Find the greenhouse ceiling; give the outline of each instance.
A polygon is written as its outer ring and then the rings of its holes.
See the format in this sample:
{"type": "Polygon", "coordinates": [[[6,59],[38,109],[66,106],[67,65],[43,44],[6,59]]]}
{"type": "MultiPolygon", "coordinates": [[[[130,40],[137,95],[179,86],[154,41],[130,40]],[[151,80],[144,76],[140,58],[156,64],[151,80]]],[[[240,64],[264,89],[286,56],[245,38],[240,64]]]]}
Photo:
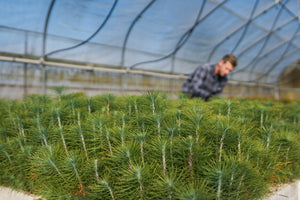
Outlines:
{"type": "Polygon", "coordinates": [[[238,57],[239,65],[230,76],[231,80],[263,83],[268,84],[277,84],[280,75],[286,67],[300,59],[300,11],[299,7],[300,1],[294,0],[191,0],[65,0],[45,0],[41,1],[31,0],[1,0],[0,5],[0,52],[2,56],[26,56],[33,59],[46,60],[58,60],[82,62],[104,65],[108,65],[114,68],[134,69],[175,74],[190,74],[200,63],[217,63],[224,54],[231,53],[238,57]]]}

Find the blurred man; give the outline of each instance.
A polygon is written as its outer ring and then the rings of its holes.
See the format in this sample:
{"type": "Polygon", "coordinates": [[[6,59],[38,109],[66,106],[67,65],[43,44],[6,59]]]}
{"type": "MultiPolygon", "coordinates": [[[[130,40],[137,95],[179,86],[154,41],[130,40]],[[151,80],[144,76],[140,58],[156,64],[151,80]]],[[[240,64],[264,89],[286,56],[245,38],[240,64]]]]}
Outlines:
{"type": "Polygon", "coordinates": [[[182,91],[184,93],[190,93],[194,97],[200,97],[206,101],[214,95],[220,94],[223,90],[228,81],[227,76],[237,65],[237,60],[234,55],[230,54],[226,54],[217,64],[205,64],[201,65],[190,75],[188,79],[185,80],[182,91]]]}

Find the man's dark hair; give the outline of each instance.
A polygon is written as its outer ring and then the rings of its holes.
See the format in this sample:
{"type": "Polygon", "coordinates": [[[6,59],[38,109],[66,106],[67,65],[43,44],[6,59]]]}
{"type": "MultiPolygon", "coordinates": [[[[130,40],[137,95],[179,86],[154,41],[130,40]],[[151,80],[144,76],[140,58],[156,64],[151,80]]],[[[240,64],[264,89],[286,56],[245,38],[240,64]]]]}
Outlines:
{"type": "Polygon", "coordinates": [[[237,60],[235,56],[231,54],[228,54],[226,55],[221,59],[225,62],[229,61],[232,65],[234,69],[238,64],[237,60]]]}

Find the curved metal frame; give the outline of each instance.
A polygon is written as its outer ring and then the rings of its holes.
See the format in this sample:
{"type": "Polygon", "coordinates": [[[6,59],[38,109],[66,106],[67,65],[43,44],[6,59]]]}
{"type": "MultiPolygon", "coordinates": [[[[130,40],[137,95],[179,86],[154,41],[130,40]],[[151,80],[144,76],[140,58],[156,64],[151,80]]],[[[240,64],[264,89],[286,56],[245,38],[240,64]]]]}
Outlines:
{"type": "Polygon", "coordinates": [[[85,40],[76,45],[69,47],[56,50],[52,51],[45,55],[45,57],[64,51],[70,50],[78,47],[86,43],[92,39],[92,38],[98,34],[98,33],[104,26],[110,17],[118,2],[118,0],[115,0],[110,10],[105,19],[95,32],[89,37],[85,40]]]}
{"type": "MultiPolygon", "coordinates": [[[[273,30],[281,13],[284,8],[290,12],[285,6],[284,4],[288,2],[288,0],[284,2],[279,2],[274,4],[266,10],[263,11],[259,14],[253,17],[258,5],[258,0],[256,0],[251,12],[250,17],[247,22],[228,35],[214,47],[208,57],[209,62],[217,49],[227,40],[240,30],[244,28],[242,35],[239,38],[231,53],[235,52],[241,42],[245,36],[247,32],[249,26],[251,22],[262,15],[275,6],[282,5],[274,20],[271,28],[265,36],[238,54],[237,58],[238,57],[244,54],[250,48],[263,40],[263,44],[259,51],[253,60],[241,69],[232,73],[232,74],[237,73],[251,66],[250,76],[252,76],[256,67],[255,64],[275,50],[282,46],[284,43],[274,48],[263,55],[261,55],[267,44],[271,35],[284,26],[294,20],[297,16],[293,19],[287,23],[273,30]]],[[[172,55],[172,60],[171,73],[174,73],[174,68],[175,56],[178,51],[189,39],[194,29],[203,21],[217,9],[222,6],[227,0],[224,1],[219,4],[200,20],[199,19],[202,13],[206,0],[204,0],[195,22],[193,26],[186,31],[181,37],[177,43],[174,50],[169,54],[158,59],[140,62],[133,65],[128,68],[131,69],[136,67],[136,66],[149,63],[157,62],[168,58],[172,55]]],[[[94,37],[104,26],[110,17],[113,11],[117,4],[118,0],[115,1],[110,10],[104,21],[94,33],[90,37],[78,44],[71,47],[56,50],[49,53],[45,54],[47,31],[48,24],[53,7],[56,0],[52,0],[51,4],[49,8],[46,20],[44,29],[43,42],[43,53],[42,58],[44,59],[48,56],[62,51],[66,51],[80,46],[86,43],[94,37]]],[[[122,50],[121,63],[121,67],[124,67],[126,48],[128,40],[130,36],[132,30],[136,23],[141,17],[151,6],[156,0],[153,0],[139,13],[131,24],[126,34],[123,45],[122,50]]],[[[269,72],[273,70],[280,61],[276,61],[269,70],[268,70],[258,78],[253,81],[259,81],[262,77],[266,76],[269,72]]],[[[292,44],[291,40],[290,40],[286,49],[283,54],[280,58],[284,57],[287,52],[287,50],[292,44]]],[[[293,36],[294,38],[297,32],[297,30],[293,36]]]]}
{"type": "MultiPolygon", "coordinates": [[[[196,21],[194,25],[184,33],[182,37],[181,37],[177,43],[176,48],[169,54],[161,58],[153,60],[141,62],[135,64],[129,67],[130,69],[142,64],[146,64],[160,61],[165,59],[171,56],[177,52],[187,41],[195,28],[196,27],[209,16],[216,10],[224,4],[227,0],[224,0],[223,2],[219,4],[213,9],[205,16],[198,21],[196,21]]],[[[202,12],[202,6],[199,13],[202,12]]],[[[200,17],[200,14],[198,14],[198,17],[200,17]]]]}
{"type": "MultiPolygon", "coordinates": [[[[283,59],[289,56],[291,56],[289,55],[295,53],[295,52],[300,50],[300,47],[297,48],[287,53],[285,56],[281,57],[281,59],[278,63],[283,59]]],[[[242,81],[245,82],[253,83],[256,81],[252,80],[247,80],[249,81],[242,81]]],[[[268,83],[269,84],[275,84],[279,81],[268,83]]]]}
{"type": "MultiPolygon", "coordinates": [[[[292,79],[284,79],[293,73],[293,71],[290,72],[282,77],[278,76],[276,82],[269,83],[272,84],[277,84],[279,86],[285,84],[290,83],[300,77],[297,77],[297,76],[292,79]],[[283,79],[281,80],[283,81],[279,82],[280,80],[278,79],[283,79]]],[[[299,51],[300,54],[300,49],[295,49],[294,51],[287,53],[289,54],[288,57],[290,54],[294,54],[297,51],[299,51]]],[[[279,74],[282,74],[285,69],[284,67],[279,74]]],[[[287,57],[286,55],[285,57],[287,57]]]]}
{"type": "MultiPolygon", "coordinates": [[[[268,32],[268,34],[267,34],[252,44],[246,48],[236,56],[239,57],[245,53],[254,46],[259,43],[267,37],[268,37],[269,34],[268,32]]],[[[273,34],[277,31],[281,29],[283,27],[297,19],[297,17],[295,17],[293,18],[282,25],[278,27],[274,30],[271,32],[270,33],[272,34],[273,34]]],[[[246,71],[245,70],[248,66],[248,65],[242,68],[232,72],[231,74],[234,74],[242,71],[246,71]]],[[[259,57],[261,57],[260,55],[259,57]]]]}
{"type": "Polygon", "coordinates": [[[252,10],[252,13],[250,14],[250,18],[247,23],[241,36],[237,42],[235,47],[232,49],[231,54],[233,54],[238,47],[241,42],[244,38],[248,30],[248,28],[251,22],[263,14],[263,12],[258,15],[254,17],[253,16],[256,10],[259,0],[256,0],[255,4],[252,10]]]}
{"type": "MultiPolygon", "coordinates": [[[[257,60],[261,54],[264,50],[269,41],[270,38],[276,25],[278,20],[280,16],[282,11],[283,11],[283,6],[281,6],[280,9],[277,14],[275,18],[274,19],[273,23],[269,32],[268,33],[266,38],[264,39],[262,47],[260,49],[252,61],[246,65],[246,69],[249,65],[251,67],[249,77],[251,78],[253,76],[253,72],[256,67],[257,60]]],[[[285,2],[286,4],[288,0],[285,2]]]]}
{"type": "Polygon", "coordinates": [[[291,43],[292,43],[292,41],[298,36],[296,36],[298,32],[300,29],[300,24],[298,24],[298,26],[296,30],[291,38],[287,44],[287,46],[282,54],[272,66],[271,68],[270,68],[256,79],[254,80],[257,81],[262,80],[260,79],[270,73],[273,69],[275,69],[277,65],[282,59],[282,57],[283,59],[286,53],[287,53],[291,43]]]}
{"type": "MultiPolygon", "coordinates": [[[[237,42],[231,51],[231,53],[235,53],[241,43],[249,31],[250,24],[255,20],[275,6],[281,6],[273,22],[271,29],[266,32],[264,36],[257,41],[251,44],[244,49],[241,49],[241,51],[237,57],[241,56],[253,47],[256,47],[258,50],[252,61],[251,61],[241,69],[233,72],[233,74],[243,71],[248,68],[249,70],[249,82],[260,82],[264,77],[269,75],[272,71],[280,66],[279,64],[281,60],[289,56],[300,49],[299,45],[292,41],[298,36],[298,32],[300,29],[300,24],[292,37],[287,40],[285,40],[276,33],[280,29],[295,20],[299,20],[299,17],[290,11],[285,4],[290,0],[284,0],[267,7],[260,13],[254,16],[254,14],[257,9],[259,0],[256,0],[253,6],[248,20],[240,16],[232,10],[223,5],[228,1],[226,0],[219,3],[212,2],[215,6],[208,14],[201,18],[204,7],[207,1],[203,0],[197,17],[193,25],[184,32],[176,43],[176,45],[170,53],[157,59],[136,63],[128,68],[134,68],[140,65],[150,63],[157,62],[168,58],[172,56],[172,63],[170,72],[174,74],[174,64],[176,60],[176,55],[178,52],[190,38],[195,28],[205,20],[209,16],[214,13],[218,8],[222,7],[232,14],[244,20],[242,25],[229,34],[214,46],[208,57],[208,61],[210,61],[220,46],[227,40],[235,35],[239,30],[241,35],[233,41],[237,42]],[[255,78],[253,78],[256,69],[260,66],[257,63],[280,48],[282,48],[282,54],[270,62],[271,64],[265,67],[259,75],[255,78]],[[276,28],[277,22],[284,9],[291,13],[292,13],[293,18],[288,19],[288,21],[276,28]],[[277,37],[281,40],[279,45],[274,46],[266,51],[266,47],[270,42],[271,35],[277,37]],[[260,42],[263,42],[262,46],[258,48],[256,45],[260,42]],[[296,48],[290,51],[289,50],[291,46],[296,48]]],[[[46,43],[48,34],[47,32],[52,12],[56,1],[55,0],[51,0],[45,21],[43,33],[43,37],[41,61],[40,63],[43,68],[45,70],[45,65],[44,60],[49,56],[62,51],[66,51],[83,45],[91,40],[105,25],[111,16],[119,0],[115,0],[109,12],[102,23],[94,33],[85,40],[74,46],[53,51],[46,54],[46,43]]],[[[147,5],[135,18],[128,28],[123,44],[122,49],[121,66],[123,67],[125,60],[127,43],[134,27],[143,14],[147,11],[156,0],[152,0],[147,5]]],[[[265,32],[267,30],[254,23],[253,24],[265,32]]],[[[45,76],[46,79],[46,70],[44,72],[45,76]]],[[[275,82],[278,83],[279,79],[275,82]]]]}
{"type": "MultiPolygon", "coordinates": [[[[161,58],[148,61],[146,61],[140,62],[135,64],[128,68],[130,68],[130,69],[142,64],[146,64],[160,61],[166,59],[175,54],[188,39],[190,34],[194,30],[195,24],[183,34],[177,43],[175,49],[170,53],[165,56],[161,57],[161,58]]],[[[203,6],[204,3],[203,3],[199,12],[197,16],[197,19],[195,23],[196,23],[198,19],[202,12],[203,6]]],[[[206,0],[205,1],[206,3],[206,0]]]]}
{"type": "Polygon", "coordinates": [[[204,0],[201,5],[201,7],[198,13],[195,23],[191,29],[188,30],[192,30],[190,31],[185,33],[180,39],[177,43],[176,46],[175,50],[171,56],[172,56],[172,60],[171,73],[174,73],[174,69],[175,65],[174,67],[175,58],[176,54],[181,47],[181,45],[182,47],[185,43],[190,37],[195,26],[194,26],[199,20],[202,14],[204,7],[206,3],[206,0],[204,0]],[[188,33],[189,33],[187,37],[186,38],[185,37],[185,34],[188,33]],[[181,41],[184,39],[184,37],[185,39],[184,42],[181,41]]]}
{"type": "MultiPolygon", "coordinates": [[[[257,18],[264,13],[261,13],[254,18],[253,17],[254,13],[256,10],[259,0],[256,0],[256,1],[252,10],[250,16],[249,20],[244,24],[228,35],[221,41],[215,46],[211,52],[208,57],[207,62],[210,62],[212,57],[214,54],[214,53],[218,48],[221,45],[227,40],[240,30],[245,27],[245,28],[242,34],[233,50],[230,52],[233,53],[234,51],[238,46],[240,42],[241,42],[245,35],[247,31],[248,27],[250,23],[251,22],[257,18]]],[[[269,9],[271,9],[270,7],[269,9]]]]}
{"type": "Polygon", "coordinates": [[[46,66],[44,64],[45,57],[46,41],[48,25],[52,11],[53,7],[55,3],[55,0],[52,0],[48,10],[47,15],[44,26],[43,38],[43,42],[42,45],[43,45],[42,49],[41,66],[42,75],[43,83],[43,93],[46,94],[47,84],[47,75],[46,66]]]}
{"type": "MultiPolygon", "coordinates": [[[[296,48],[298,49],[295,49],[289,52],[284,56],[283,56],[279,62],[277,63],[279,63],[284,59],[290,56],[296,52],[298,52],[300,49],[300,48],[296,48]]],[[[278,76],[276,81],[272,82],[267,83],[269,84],[278,84],[278,80],[279,76],[278,76]]],[[[279,72],[278,74],[280,74],[279,72]]],[[[286,77],[285,75],[284,77],[286,77]]],[[[252,82],[254,82],[253,80],[252,82]]]]}
{"type": "Polygon", "coordinates": [[[55,1],[56,0],[52,0],[48,10],[47,16],[45,22],[43,34],[43,40],[42,55],[43,60],[45,57],[46,40],[47,34],[48,25],[52,11],[55,1]]]}
{"type": "Polygon", "coordinates": [[[126,34],[122,49],[121,62],[121,67],[124,67],[125,53],[126,48],[128,39],[129,39],[129,36],[133,28],[136,23],[141,17],[151,6],[156,0],[152,0],[136,17],[131,24],[126,34]]]}
{"type": "MultiPolygon", "coordinates": [[[[257,60],[258,63],[261,59],[262,59],[266,57],[273,52],[280,48],[287,43],[286,42],[285,40],[284,42],[283,42],[275,47],[271,49],[267,52],[263,54],[260,56],[259,57],[257,60]]],[[[293,37],[296,38],[294,37],[298,37],[298,35],[294,35],[293,37]]],[[[298,48],[300,47],[295,47],[298,48]]]]}

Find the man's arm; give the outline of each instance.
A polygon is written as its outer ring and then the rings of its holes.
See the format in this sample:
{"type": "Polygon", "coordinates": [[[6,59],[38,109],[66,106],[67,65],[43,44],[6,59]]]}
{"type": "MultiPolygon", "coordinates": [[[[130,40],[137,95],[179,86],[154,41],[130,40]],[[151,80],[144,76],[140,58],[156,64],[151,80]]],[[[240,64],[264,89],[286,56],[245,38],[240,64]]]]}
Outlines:
{"type": "Polygon", "coordinates": [[[205,90],[203,88],[203,84],[205,84],[205,80],[208,73],[208,69],[202,66],[203,67],[200,67],[196,70],[193,78],[191,84],[192,82],[191,92],[193,96],[205,98],[203,99],[207,100],[211,95],[211,94],[205,90]]]}
{"type": "Polygon", "coordinates": [[[224,87],[226,86],[228,81],[227,77],[223,77],[219,84],[218,89],[217,87],[217,91],[214,91],[216,92],[212,94],[214,95],[220,95],[223,91],[224,87]]]}

